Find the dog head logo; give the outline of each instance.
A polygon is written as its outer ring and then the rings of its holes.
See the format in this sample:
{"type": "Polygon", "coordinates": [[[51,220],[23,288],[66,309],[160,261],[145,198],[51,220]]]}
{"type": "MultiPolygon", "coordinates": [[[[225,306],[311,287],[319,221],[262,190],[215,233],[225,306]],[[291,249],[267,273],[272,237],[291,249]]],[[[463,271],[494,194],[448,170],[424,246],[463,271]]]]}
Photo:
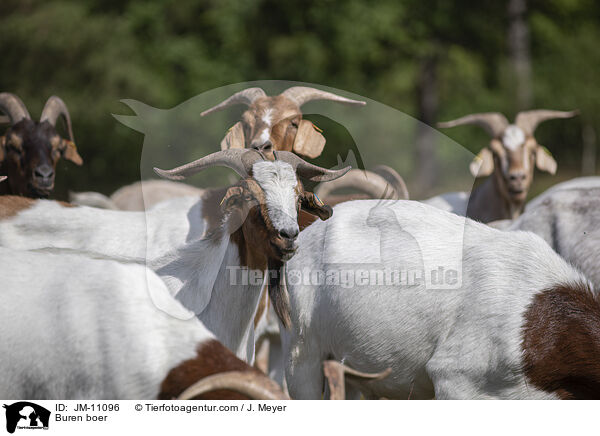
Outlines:
{"type": "Polygon", "coordinates": [[[51,412],[48,410],[34,403],[22,401],[8,405],[2,405],[6,410],[6,428],[9,433],[14,433],[17,428],[22,429],[48,429],[50,416],[51,412]]]}

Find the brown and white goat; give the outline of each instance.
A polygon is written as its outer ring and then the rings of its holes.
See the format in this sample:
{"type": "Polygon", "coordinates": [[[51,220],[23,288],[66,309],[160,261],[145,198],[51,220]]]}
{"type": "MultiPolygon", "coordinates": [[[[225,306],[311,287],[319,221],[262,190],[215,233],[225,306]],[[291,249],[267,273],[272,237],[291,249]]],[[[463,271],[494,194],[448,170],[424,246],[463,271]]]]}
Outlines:
{"type": "Polygon", "coordinates": [[[0,186],[0,194],[9,194],[40,198],[48,197],[54,186],[56,165],[61,156],[79,165],[83,163],[82,159],[78,153],[74,142],[69,112],[65,104],[59,97],[53,96],[48,99],[43,109],[39,122],[33,121],[25,105],[16,95],[9,93],[0,93],[0,111],[6,114],[2,121],[9,122],[10,126],[0,138],[0,171],[8,175],[10,179],[7,184],[0,186]],[[66,123],[69,139],[62,138],[57,132],[55,126],[59,116],[63,117],[66,123]]]}
{"type": "Polygon", "coordinates": [[[555,175],[557,164],[547,149],[536,142],[534,132],[539,123],[552,119],[574,117],[578,111],[531,110],[518,113],[513,124],[509,123],[506,117],[500,113],[480,113],[468,115],[455,120],[439,123],[439,127],[445,128],[468,124],[474,124],[484,128],[492,138],[488,146],[479,152],[470,166],[470,171],[475,178],[493,175],[472,191],[466,209],[466,216],[485,223],[503,219],[515,219],[521,214],[533,179],[534,167],[555,175]]]}
{"type": "Polygon", "coordinates": [[[366,105],[364,101],[353,100],[331,93],[313,88],[297,86],[289,88],[277,96],[269,96],[260,88],[249,88],[238,92],[219,104],[201,113],[201,117],[234,105],[243,104],[249,107],[242,115],[242,120],[231,127],[221,143],[221,149],[238,148],[251,148],[264,152],[270,152],[271,150],[292,151],[297,154],[311,158],[316,158],[321,154],[325,143],[325,139],[318,129],[310,121],[302,119],[301,106],[309,101],[320,100],[328,100],[351,105],[366,105]]]}

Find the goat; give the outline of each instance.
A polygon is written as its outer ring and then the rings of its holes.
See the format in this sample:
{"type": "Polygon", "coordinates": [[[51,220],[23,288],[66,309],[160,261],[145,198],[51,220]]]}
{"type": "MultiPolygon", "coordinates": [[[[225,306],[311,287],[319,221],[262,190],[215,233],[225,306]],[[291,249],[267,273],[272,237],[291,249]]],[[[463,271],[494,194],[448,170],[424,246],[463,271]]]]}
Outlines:
{"type": "Polygon", "coordinates": [[[0,273],[2,284],[0,311],[2,340],[0,347],[0,397],[7,399],[174,399],[195,383],[193,397],[204,399],[285,399],[284,395],[275,383],[239,359],[219,342],[205,326],[172,297],[161,279],[144,266],[105,260],[94,260],[81,255],[60,255],[15,251],[2,248],[0,252],[0,273]]]}
{"type": "Polygon", "coordinates": [[[117,190],[109,197],[97,192],[70,192],[70,200],[71,204],[95,207],[104,209],[134,211],[142,211],[148,209],[161,202],[179,197],[185,197],[189,196],[200,197],[206,190],[189,185],[165,180],[145,180],[121,187],[117,190]]]}
{"type": "Polygon", "coordinates": [[[16,95],[9,93],[0,93],[0,111],[7,115],[10,126],[0,138],[0,172],[7,174],[9,179],[8,183],[0,185],[0,194],[7,194],[18,195],[36,198],[47,198],[54,187],[56,163],[62,157],[78,165],[82,165],[83,161],[77,150],[74,141],[69,112],[65,104],[59,97],[53,96],[48,99],[43,109],[39,122],[33,121],[25,105],[16,95]],[[63,117],[66,123],[69,139],[62,138],[57,132],[55,127],[58,117],[63,117]]]}
{"type": "Polygon", "coordinates": [[[468,124],[475,124],[483,127],[492,138],[488,146],[478,153],[470,166],[470,172],[475,177],[484,177],[492,175],[470,193],[450,193],[423,201],[423,202],[485,223],[505,219],[514,219],[521,214],[533,179],[534,167],[552,174],[556,173],[557,165],[549,151],[538,143],[533,135],[538,124],[546,120],[576,116],[577,111],[568,112],[547,110],[520,111],[516,116],[514,124],[510,124],[502,113],[481,113],[468,115],[458,119],[438,124],[438,127],[445,128],[468,124]]]}
{"type": "Polygon", "coordinates": [[[233,148],[252,148],[267,153],[273,150],[288,151],[310,158],[316,158],[321,154],[326,141],[318,129],[309,120],[303,120],[300,108],[305,103],[316,100],[328,100],[351,105],[366,105],[364,101],[353,100],[328,92],[309,87],[296,86],[289,88],[277,96],[269,96],[260,88],[249,88],[236,93],[217,105],[202,112],[201,117],[234,105],[243,104],[249,107],[243,114],[241,120],[230,128],[221,143],[222,150],[233,148]]]}
{"type": "Polygon", "coordinates": [[[505,230],[519,230],[530,231],[540,236],[560,255],[566,260],[579,269],[593,282],[596,288],[600,290],[600,254],[598,250],[600,246],[600,178],[588,178],[589,182],[596,182],[595,186],[591,183],[585,183],[585,179],[577,179],[556,185],[528,204],[523,214],[513,222],[505,226],[505,230]]]}
{"type": "MultiPolygon", "coordinates": [[[[143,213],[96,210],[84,207],[68,208],[55,202],[41,200],[19,205],[23,210],[15,210],[14,197],[0,198],[0,212],[4,209],[5,219],[0,220],[0,245],[19,249],[76,250],[95,256],[130,262],[146,263],[164,279],[172,293],[187,307],[195,312],[203,323],[237,356],[252,362],[254,357],[254,320],[264,280],[241,280],[237,285],[231,283],[231,274],[242,275],[247,269],[273,272],[268,274],[269,295],[278,314],[285,311],[288,302],[281,298],[279,278],[286,262],[295,252],[298,232],[297,213],[300,207],[325,219],[330,218],[331,208],[314,200],[313,194],[304,190],[298,177],[317,182],[338,178],[351,169],[329,170],[308,163],[290,152],[275,152],[276,161],[266,160],[264,155],[254,150],[231,149],[214,153],[171,171],[156,170],[160,175],[177,180],[214,166],[228,166],[244,178],[222,192],[219,197],[222,213],[208,216],[206,228],[197,207],[191,206],[188,214],[202,230],[202,234],[188,235],[193,230],[179,207],[169,212],[169,202],[163,202],[149,212],[153,217],[163,213],[162,220],[148,221],[148,236],[143,213]]],[[[195,199],[183,198],[177,200],[192,203],[195,199]]]]}
{"type": "Polygon", "coordinates": [[[375,372],[391,367],[391,373],[385,380],[363,381],[351,386],[355,398],[357,387],[368,398],[460,399],[501,398],[600,398],[599,347],[600,303],[584,276],[562,259],[538,236],[528,232],[503,232],[474,221],[413,201],[360,200],[336,205],[332,218],[326,223],[315,222],[300,234],[298,252],[287,264],[287,289],[289,293],[291,328],[281,328],[287,385],[292,399],[321,398],[323,381],[320,369],[323,360],[334,359],[360,371],[375,372]],[[341,278],[345,268],[356,275],[356,284],[345,286],[341,278]],[[372,279],[370,267],[376,275],[399,272],[391,281],[372,279]],[[441,275],[436,274],[447,264],[455,268],[441,275]],[[304,270],[310,272],[310,279],[301,277],[304,270]]]}

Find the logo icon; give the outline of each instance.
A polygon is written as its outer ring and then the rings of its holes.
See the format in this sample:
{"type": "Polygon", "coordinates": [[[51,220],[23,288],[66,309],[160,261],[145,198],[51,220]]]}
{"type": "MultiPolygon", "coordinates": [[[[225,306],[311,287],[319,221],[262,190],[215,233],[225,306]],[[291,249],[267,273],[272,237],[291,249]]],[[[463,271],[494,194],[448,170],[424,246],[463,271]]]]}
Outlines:
{"type": "Polygon", "coordinates": [[[43,407],[31,402],[22,401],[7,405],[2,405],[6,410],[6,428],[9,433],[14,433],[16,429],[48,429],[51,412],[43,407]]]}

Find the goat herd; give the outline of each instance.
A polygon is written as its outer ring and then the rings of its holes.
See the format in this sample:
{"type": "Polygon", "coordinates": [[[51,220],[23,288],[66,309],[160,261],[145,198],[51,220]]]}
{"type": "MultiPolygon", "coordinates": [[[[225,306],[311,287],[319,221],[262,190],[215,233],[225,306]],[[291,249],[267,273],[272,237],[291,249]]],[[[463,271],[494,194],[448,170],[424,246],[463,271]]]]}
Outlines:
{"type": "Polygon", "coordinates": [[[440,128],[476,123],[493,137],[469,167],[475,177],[490,176],[472,192],[452,192],[422,201],[409,201],[405,181],[390,167],[380,166],[368,171],[321,168],[302,159],[319,157],[325,145],[325,136],[301,115],[301,105],[315,99],[360,106],[366,103],[308,87],[293,87],[274,97],[257,88],[244,89],[201,115],[239,104],[248,106],[240,121],[227,131],[220,150],[172,170],[154,170],[169,181],[150,181],[124,187],[109,198],[97,193],[79,193],[68,203],[45,199],[53,189],[56,164],[61,157],[81,166],[66,105],[59,97],[50,97],[36,123],[16,94],[0,93],[0,108],[9,127],[0,139],[0,194],[0,396],[9,399],[309,399],[332,398],[445,399],[600,398],[600,306],[593,287],[600,288],[600,177],[580,178],[559,184],[525,204],[535,168],[555,174],[558,164],[534,138],[535,127],[544,120],[572,117],[576,112],[537,110],[518,113],[513,125],[500,113],[475,114],[440,124],[440,128]],[[197,189],[177,181],[214,166],[231,168],[241,179],[227,188],[197,189]],[[60,136],[54,126],[60,116],[66,121],[68,140],[60,136]],[[320,182],[314,193],[304,189],[302,181],[320,182]]]}

